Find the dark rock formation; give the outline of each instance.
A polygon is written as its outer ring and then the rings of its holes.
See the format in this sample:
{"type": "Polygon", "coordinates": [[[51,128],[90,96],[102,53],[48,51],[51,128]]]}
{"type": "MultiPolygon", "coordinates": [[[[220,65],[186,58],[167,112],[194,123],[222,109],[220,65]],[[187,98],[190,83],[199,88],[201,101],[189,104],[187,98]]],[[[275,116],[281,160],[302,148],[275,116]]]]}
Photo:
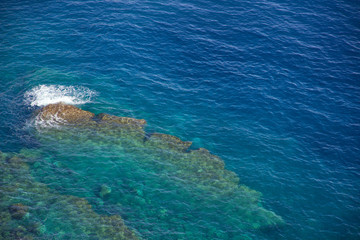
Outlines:
{"type": "Polygon", "coordinates": [[[24,218],[28,213],[28,206],[26,206],[20,203],[16,203],[18,204],[14,204],[10,205],[8,209],[10,213],[12,218],[15,219],[19,220],[24,218]]]}

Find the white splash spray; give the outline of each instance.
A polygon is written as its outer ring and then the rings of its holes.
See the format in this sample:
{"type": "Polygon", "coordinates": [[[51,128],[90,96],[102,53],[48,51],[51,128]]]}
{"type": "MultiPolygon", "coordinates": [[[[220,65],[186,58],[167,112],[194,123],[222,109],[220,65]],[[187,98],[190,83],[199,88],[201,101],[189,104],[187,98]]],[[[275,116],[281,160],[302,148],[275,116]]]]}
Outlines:
{"type": "Polygon", "coordinates": [[[26,103],[32,106],[45,106],[51,104],[62,102],[68,104],[75,105],[84,104],[90,102],[93,97],[97,95],[97,93],[85,87],[68,86],[60,85],[39,85],[26,92],[24,96],[26,103]]]}
{"type": "MultiPolygon", "coordinates": [[[[24,95],[26,104],[27,104],[33,107],[37,106],[40,107],[45,106],[51,104],[62,102],[66,104],[74,105],[78,105],[87,103],[91,102],[92,98],[98,94],[86,87],[76,86],[52,85],[39,85],[26,92],[24,95]]],[[[64,124],[58,124],[67,122],[56,114],[52,118],[44,120],[38,115],[33,118],[28,122],[27,126],[34,126],[40,131],[44,130],[48,128],[59,128],[64,124]]]]}

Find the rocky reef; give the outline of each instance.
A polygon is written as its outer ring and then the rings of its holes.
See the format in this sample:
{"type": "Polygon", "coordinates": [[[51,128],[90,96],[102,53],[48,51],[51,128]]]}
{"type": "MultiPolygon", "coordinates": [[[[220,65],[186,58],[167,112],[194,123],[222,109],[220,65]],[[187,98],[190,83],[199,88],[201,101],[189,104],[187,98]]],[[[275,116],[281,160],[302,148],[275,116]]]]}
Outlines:
{"type": "Polygon", "coordinates": [[[0,188],[0,239],[9,240],[24,239],[28,240],[35,239],[80,239],[121,239],[139,239],[135,233],[125,225],[121,217],[117,215],[108,216],[97,214],[86,199],[68,195],[63,195],[54,190],[49,188],[44,184],[36,181],[30,173],[29,167],[35,164],[38,160],[35,156],[26,151],[22,151],[21,153],[17,154],[0,153],[0,177],[1,181],[0,188]]]}
{"type": "Polygon", "coordinates": [[[40,109],[36,114],[36,122],[39,123],[39,127],[48,126],[46,127],[52,126],[75,127],[78,129],[82,129],[93,130],[108,135],[112,135],[118,137],[135,138],[141,141],[145,138],[145,133],[144,128],[146,121],[142,119],[137,119],[125,117],[119,117],[103,113],[96,115],[88,111],[82,110],[74,106],[62,103],[57,103],[55,104],[50,104],[40,109]]]}
{"type": "Polygon", "coordinates": [[[183,152],[187,151],[189,147],[190,147],[192,143],[188,141],[183,141],[177,137],[170,135],[157,133],[153,133],[150,137],[146,139],[146,145],[148,146],[152,146],[156,148],[159,148],[173,150],[183,152]]]}
{"type": "Polygon", "coordinates": [[[81,123],[89,124],[92,120],[92,118],[96,115],[92,113],[87,111],[82,110],[74,106],[61,103],[57,103],[59,104],[50,104],[42,108],[38,114],[37,115],[38,119],[42,121],[49,121],[54,122],[58,124],[83,124],[81,123]]]}
{"type": "MultiPolygon", "coordinates": [[[[69,179],[69,185],[84,189],[89,188],[88,192],[95,192],[100,199],[95,201],[101,202],[100,209],[126,215],[130,225],[141,233],[143,237],[151,239],[249,239],[248,233],[276,227],[283,224],[282,218],[274,213],[262,207],[261,200],[261,194],[241,184],[237,175],[233,172],[226,169],[224,162],[221,158],[212,154],[204,148],[194,150],[190,149],[192,143],[167,134],[145,132],[146,120],[114,116],[103,113],[97,115],[63,103],[49,105],[40,109],[36,117],[42,121],[55,121],[60,128],[50,128],[45,124],[43,130],[35,132],[35,137],[47,151],[51,151],[55,155],[60,155],[59,159],[54,159],[46,171],[54,175],[59,175],[55,182],[60,182],[69,179]],[[60,161],[66,164],[73,165],[73,169],[82,169],[82,166],[76,167],[77,162],[71,154],[71,161],[61,157],[67,151],[72,152],[75,145],[77,156],[83,156],[80,161],[87,161],[89,150],[93,152],[95,162],[91,163],[92,167],[98,169],[86,183],[74,183],[78,181],[61,168],[52,167],[60,161]],[[158,226],[152,226],[155,217],[158,225],[168,228],[168,233],[157,230],[158,226]],[[104,167],[102,163],[106,161],[125,170],[104,167]],[[117,179],[107,180],[112,172],[117,179]],[[207,226],[201,225],[210,219],[211,224],[207,226]],[[192,229],[205,233],[196,235],[192,229]],[[130,214],[125,214],[126,209],[132,209],[130,214]],[[91,185],[96,186],[96,190],[91,189],[91,185]],[[158,235],[154,236],[154,232],[158,231],[158,235]],[[63,172],[68,175],[62,177],[63,172]],[[100,188],[98,182],[102,184],[100,188]],[[105,208],[111,206],[109,210],[105,208]]],[[[45,175],[41,181],[49,181],[45,175]]],[[[64,183],[57,188],[64,188],[64,183]]],[[[110,217],[116,220],[121,217],[110,217]]]]}
{"type": "Polygon", "coordinates": [[[143,128],[146,123],[147,122],[143,119],[137,119],[125,117],[119,117],[103,113],[99,114],[98,114],[96,118],[100,122],[109,124],[110,123],[121,125],[126,125],[135,128],[143,128]]]}
{"type": "Polygon", "coordinates": [[[137,129],[143,129],[146,122],[144,119],[137,119],[125,117],[119,117],[104,113],[101,113],[95,116],[95,114],[78,108],[72,105],[65,104],[60,102],[61,103],[50,104],[42,108],[37,112],[37,120],[44,122],[51,122],[62,125],[74,125],[78,126],[81,125],[90,126],[97,123],[98,125],[117,126],[132,128],[137,129]]]}

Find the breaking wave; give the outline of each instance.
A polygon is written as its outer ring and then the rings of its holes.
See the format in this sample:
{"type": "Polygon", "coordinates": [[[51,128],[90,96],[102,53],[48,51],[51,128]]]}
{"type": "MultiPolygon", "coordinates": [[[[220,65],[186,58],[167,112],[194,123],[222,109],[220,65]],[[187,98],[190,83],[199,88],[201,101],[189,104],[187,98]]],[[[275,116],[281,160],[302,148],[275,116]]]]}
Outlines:
{"type": "Polygon", "coordinates": [[[93,91],[88,88],[80,86],[75,86],[53,85],[40,85],[33,88],[25,93],[25,102],[32,106],[45,106],[51,104],[62,102],[67,104],[76,105],[84,104],[90,102],[97,93],[93,91]]]}

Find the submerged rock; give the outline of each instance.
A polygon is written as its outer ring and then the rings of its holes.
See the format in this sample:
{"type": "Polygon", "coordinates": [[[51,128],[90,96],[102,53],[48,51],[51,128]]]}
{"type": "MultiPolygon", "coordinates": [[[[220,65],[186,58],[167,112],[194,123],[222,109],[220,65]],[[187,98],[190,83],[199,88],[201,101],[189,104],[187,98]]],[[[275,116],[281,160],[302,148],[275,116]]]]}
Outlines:
{"type": "Polygon", "coordinates": [[[104,184],[102,185],[101,185],[99,193],[99,195],[101,198],[105,198],[106,197],[111,193],[112,189],[108,186],[104,184]]]}
{"type": "Polygon", "coordinates": [[[53,121],[56,123],[68,123],[72,124],[87,123],[91,122],[93,117],[95,116],[95,114],[88,111],[85,111],[78,108],[74,106],[62,103],[58,103],[54,104],[50,104],[42,108],[38,114],[38,119],[42,121],[53,121]]]}
{"type": "Polygon", "coordinates": [[[103,123],[111,123],[115,124],[126,125],[132,127],[143,128],[146,123],[147,122],[143,119],[137,119],[125,117],[120,117],[112,115],[107,114],[105,113],[101,113],[96,116],[96,119],[103,123]]]}
{"type": "Polygon", "coordinates": [[[145,127],[146,121],[143,119],[139,119],[124,117],[120,117],[103,113],[102,113],[95,116],[95,119],[97,122],[98,131],[111,136],[122,138],[136,139],[137,141],[142,142],[145,136],[144,125],[145,127]]]}
{"type": "Polygon", "coordinates": [[[43,224],[39,222],[32,222],[28,224],[27,229],[32,233],[37,234],[35,235],[40,235],[46,233],[46,226],[43,224]]]}
{"type": "Polygon", "coordinates": [[[184,152],[191,146],[192,142],[187,141],[183,141],[179,138],[175,136],[166,134],[157,133],[153,133],[146,141],[146,145],[150,146],[154,146],[160,148],[184,152]]]}
{"type": "Polygon", "coordinates": [[[26,206],[20,203],[16,203],[18,204],[14,204],[10,205],[8,209],[10,213],[12,218],[15,219],[19,220],[25,218],[28,214],[28,206],[26,206]]]}
{"type": "Polygon", "coordinates": [[[191,156],[199,162],[199,164],[204,164],[208,166],[209,167],[216,169],[220,169],[220,170],[224,169],[225,165],[223,161],[218,156],[211,154],[208,150],[203,148],[200,148],[196,150],[192,150],[190,153],[191,156]]]}

